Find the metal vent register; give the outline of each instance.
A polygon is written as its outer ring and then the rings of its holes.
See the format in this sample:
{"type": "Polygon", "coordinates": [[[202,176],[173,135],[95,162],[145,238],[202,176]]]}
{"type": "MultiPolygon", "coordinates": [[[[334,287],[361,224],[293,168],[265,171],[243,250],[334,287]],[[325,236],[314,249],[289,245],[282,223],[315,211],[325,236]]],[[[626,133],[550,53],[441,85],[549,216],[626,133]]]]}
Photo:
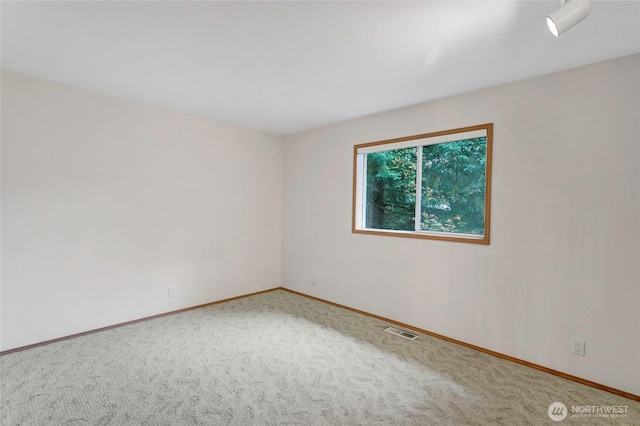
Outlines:
{"type": "Polygon", "coordinates": [[[418,336],[409,332],[391,327],[387,327],[384,331],[391,333],[410,340],[416,340],[418,336]]]}

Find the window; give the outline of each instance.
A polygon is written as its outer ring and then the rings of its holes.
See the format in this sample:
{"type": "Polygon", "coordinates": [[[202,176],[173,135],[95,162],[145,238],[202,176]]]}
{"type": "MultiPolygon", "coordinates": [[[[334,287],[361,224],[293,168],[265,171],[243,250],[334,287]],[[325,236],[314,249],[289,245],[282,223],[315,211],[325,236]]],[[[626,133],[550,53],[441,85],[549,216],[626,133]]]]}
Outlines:
{"type": "Polygon", "coordinates": [[[356,145],[354,149],[354,177],[353,232],[360,233],[456,241],[484,244],[489,244],[490,182],[491,171],[492,123],[476,126],[356,145]]]}

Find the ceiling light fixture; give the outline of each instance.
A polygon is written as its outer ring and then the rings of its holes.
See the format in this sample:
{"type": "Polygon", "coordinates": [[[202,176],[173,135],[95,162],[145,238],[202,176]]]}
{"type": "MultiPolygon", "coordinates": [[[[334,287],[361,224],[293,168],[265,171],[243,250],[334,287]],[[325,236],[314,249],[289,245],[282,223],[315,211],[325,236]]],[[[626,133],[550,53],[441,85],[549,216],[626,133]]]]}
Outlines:
{"type": "Polygon", "coordinates": [[[565,32],[586,18],[589,14],[591,10],[591,2],[588,0],[561,0],[561,7],[546,18],[547,24],[553,35],[557,37],[565,32]]]}

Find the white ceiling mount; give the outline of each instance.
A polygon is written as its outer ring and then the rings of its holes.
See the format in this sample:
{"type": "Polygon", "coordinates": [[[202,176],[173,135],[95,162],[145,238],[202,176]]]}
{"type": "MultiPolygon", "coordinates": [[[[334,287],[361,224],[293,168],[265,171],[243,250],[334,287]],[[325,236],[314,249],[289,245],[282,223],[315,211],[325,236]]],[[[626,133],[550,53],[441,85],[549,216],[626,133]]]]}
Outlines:
{"type": "Polygon", "coordinates": [[[591,10],[591,2],[588,0],[561,0],[561,7],[546,18],[547,25],[554,36],[557,37],[573,27],[586,18],[589,14],[591,10]]]}

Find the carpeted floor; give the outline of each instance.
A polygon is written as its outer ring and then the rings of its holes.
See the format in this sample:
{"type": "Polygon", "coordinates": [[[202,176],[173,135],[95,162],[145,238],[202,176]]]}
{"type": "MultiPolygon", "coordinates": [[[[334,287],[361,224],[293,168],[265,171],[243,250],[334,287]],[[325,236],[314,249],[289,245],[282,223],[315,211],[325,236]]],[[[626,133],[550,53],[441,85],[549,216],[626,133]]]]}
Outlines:
{"type": "Polygon", "coordinates": [[[625,417],[572,417],[571,413],[560,424],[589,425],[640,424],[640,403],[425,335],[411,341],[382,331],[389,323],[279,290],[105,331],[0,357],[1,377],[1,422],[3,426],[26,425],[473,425],[531,425],[556,424],[548,415],[549,404],[559,401],[568,407],[582,405],[627,406],[625,417]]]}

